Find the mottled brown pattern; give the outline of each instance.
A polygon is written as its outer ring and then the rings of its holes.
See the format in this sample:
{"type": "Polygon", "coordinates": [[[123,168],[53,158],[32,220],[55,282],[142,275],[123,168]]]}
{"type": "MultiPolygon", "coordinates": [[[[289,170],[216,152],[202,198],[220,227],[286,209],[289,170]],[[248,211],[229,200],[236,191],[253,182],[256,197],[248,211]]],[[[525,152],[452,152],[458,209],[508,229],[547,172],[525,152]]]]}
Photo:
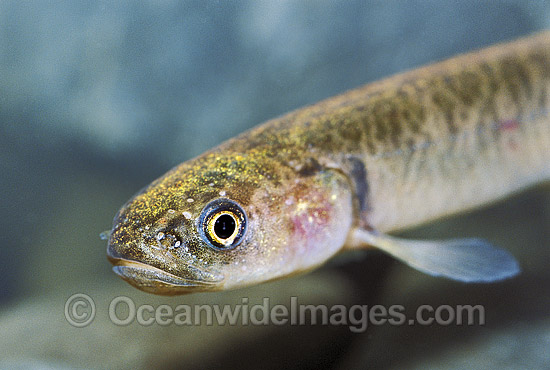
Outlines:
{"type": "MultiPolygon", "coordinates": [[[[550,53],[549,32],[526,40],[494,47],[478,52],[457,57],[445,62],[393,77],[384,81],[369,85],[289,114],[257,128],[223,145],[223,150],[241,151],[250,148],[266,147],[277,152],[277,148],[292,146],[294,151],[299,151],[311,145],[328,154],[349,151],[366,150],[372,155],[409,146],[412,140],[455,134],[464,128],[464,118],[468,118],[471,110],[488,114],[493,121],[498,119],[498,103],[495,99],[500,94],[507,94],[520,114],[525,101],[538,94],[548,76],[550,53]],[[425,127],[428,116],[441,118],[446,127],[425,127]]],[[[541,106],[546,106],[546,99],[542,98],[541,106]]]]}

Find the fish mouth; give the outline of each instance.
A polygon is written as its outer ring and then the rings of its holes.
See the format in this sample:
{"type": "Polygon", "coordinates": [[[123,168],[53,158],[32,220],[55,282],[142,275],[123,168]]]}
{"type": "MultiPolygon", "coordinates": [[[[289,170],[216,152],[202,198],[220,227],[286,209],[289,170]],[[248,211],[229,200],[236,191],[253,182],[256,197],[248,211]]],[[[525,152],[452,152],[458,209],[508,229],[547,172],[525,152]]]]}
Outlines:
{"type": "Polygon", "coordinates": [[[219,290],[221,289],[220,283],[223,281],[223,277],[210,274],[211,279],[197,279],[181,277],[165,271],[153,266],[137,261],[120,258],[108,257],[113,266],[113,271],[123,279],[138,289],[151,293],[162,295],[176,295],[189,293],[193,292],[219,290]]]}

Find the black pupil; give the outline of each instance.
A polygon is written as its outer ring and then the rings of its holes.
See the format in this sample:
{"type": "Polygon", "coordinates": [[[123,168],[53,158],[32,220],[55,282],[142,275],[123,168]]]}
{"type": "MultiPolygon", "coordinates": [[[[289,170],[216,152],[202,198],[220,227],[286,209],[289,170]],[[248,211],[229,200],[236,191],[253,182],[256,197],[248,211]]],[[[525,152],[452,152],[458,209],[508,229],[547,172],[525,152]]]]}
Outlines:
{"type": "Polygon", "coordinates": [[[214,227],[214,231],[218,237],[218,238],[222,239],[226,239],[230,237],[234,232],[236,227],[235,220],[231,216],[227,214],[222,214],[215,222],[214,227]]]}

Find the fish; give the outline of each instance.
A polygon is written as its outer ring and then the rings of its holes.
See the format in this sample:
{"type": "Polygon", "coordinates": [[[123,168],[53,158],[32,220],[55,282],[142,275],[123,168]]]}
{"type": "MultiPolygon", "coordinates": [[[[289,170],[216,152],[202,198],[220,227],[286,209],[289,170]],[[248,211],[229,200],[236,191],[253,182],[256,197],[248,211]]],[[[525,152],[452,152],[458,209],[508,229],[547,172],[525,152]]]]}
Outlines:
{"type": "Polygon", "coordinates": [[[107,255],[115,273],[139,290],[162,295],[173,295],[234,289],[309,272],[343,251],[377,249],[426,274],[466,283],[489,283],[511,278],[520,272],[519,262],[508,252],[481,238],[464,237],[448,240],[408,240],[390,234],[495,202],[530,186],[550,180],[550,30],[538,34],[472,52],[371,83],[269,121],[237,136],[202,154],[175,167],[131,198],[115,216],[112,229],[102,236],[108,240],[107,255]]]}

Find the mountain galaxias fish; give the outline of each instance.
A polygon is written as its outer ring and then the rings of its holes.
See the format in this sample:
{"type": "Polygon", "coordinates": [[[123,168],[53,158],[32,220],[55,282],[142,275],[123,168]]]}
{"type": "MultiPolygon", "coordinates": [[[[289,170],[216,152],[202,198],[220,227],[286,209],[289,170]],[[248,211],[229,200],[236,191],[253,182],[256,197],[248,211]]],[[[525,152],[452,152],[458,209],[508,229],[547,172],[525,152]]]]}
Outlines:
{"type": "Polygon", "coordinates": [[[519,272],[518,263],[510,254],[480,239],[459,239],[436,241],[405,240],[385,234],[495,201],[530,185],[550,179],[550,31],[514,42],[495,46],[373,83],[272,120],[222,144],[218,147],[173,169],[132,198],[118,213],[108,237],[108,257],[115,272],[132,285],[147,292],[169,295],[236,288],[296,274],[318,267],[340,251],[376,247],[425,273],[465,282],[492,282],[513,276],[519,272]]]}

